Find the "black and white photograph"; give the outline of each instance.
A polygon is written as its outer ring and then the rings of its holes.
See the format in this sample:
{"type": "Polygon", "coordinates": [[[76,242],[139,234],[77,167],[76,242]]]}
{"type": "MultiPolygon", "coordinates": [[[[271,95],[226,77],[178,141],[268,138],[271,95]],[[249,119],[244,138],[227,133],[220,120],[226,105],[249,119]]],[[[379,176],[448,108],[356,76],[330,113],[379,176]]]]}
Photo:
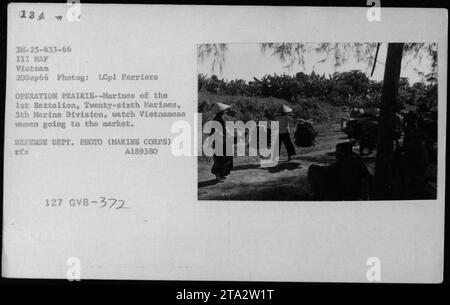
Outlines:
{"type": "MultiPolygon", "coordinates": [[[[261,121],[278,123],[279,160],[266,167],[260,163],[263,156],[249,153],[238,156],[235,142],[230,142],[232,155],[198,156],[198,200],[269,200],[274,201],[405,200],[436,199],[438,161],[437,156],[438,138],[437,43],[344,42],[302,43],[280,43],[240,44],[236,43],[202,44],[198,46],[198,110],[202,115],[203,125],[209,120],[219,121],[226,130],[225,121],[248,123],[253,120],[256,126],[261,121]]],[[[243,138],[247,147],[251,146],[249,126],[243,138]]],[[[231,137],[235,132],[228,130],[231,137]]]]}
{"type": "Polygon", "coordinates": [[[5,55],[0,57],[4,63],[4,107],[2,237],[1,277],[6,283],[61,283],[70,286],[107,283],[152,286],[165,300],[157,303],[151,290],[146,303],[215,304],[273,304],[286,296],[287,289],[298,303],[303,300],[297,284],[327,285],[342,284],[437,283],[445,281],[445,235],[448,32],[448,11],[441,6],[409,7],[377,1],[323,6],[310,4],[262,5],[224,3],[219,5],[128,3],[91,3],[78,0],[58,3],[12,2],[5,8],[3,32],[5,55]]]}

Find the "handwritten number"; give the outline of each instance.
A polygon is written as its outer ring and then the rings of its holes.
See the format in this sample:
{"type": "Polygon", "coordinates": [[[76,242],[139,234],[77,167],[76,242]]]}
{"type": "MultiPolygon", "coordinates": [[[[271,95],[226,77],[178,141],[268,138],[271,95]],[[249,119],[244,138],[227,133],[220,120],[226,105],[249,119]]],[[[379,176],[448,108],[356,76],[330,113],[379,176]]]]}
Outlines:
{"type": "Polygon", "coordinates": [[[109,208],[111,209],[116,203],[117,201],[117,199],[111,198],[112,199],[108,199],[114,202],[111,204],[109,208]]]}
{"type": "Polygon", "coordinates": [[[44,12],[40,12],[38,16],[35,12],[36,11],[28,11],[28,12],[25,10],[20,10],[19,13],[19,18],[35,19],[35,17],[37,17],[36,20],[45,20],[45,17],[44,12]]]}
{"type": "Polygon", "coordinates": [[[118,209],[125,208],[123,207],[125,203],[124,200],[119,200],[117,201],[122,203],[115,209],[118,209]]]}
{"type": "Polygon", "coordinates": [[[100,207],[102,208],[106,206],[107,204],[106,197],[99,197],[101,198],[100,202],[104,204],[100,207]]]}

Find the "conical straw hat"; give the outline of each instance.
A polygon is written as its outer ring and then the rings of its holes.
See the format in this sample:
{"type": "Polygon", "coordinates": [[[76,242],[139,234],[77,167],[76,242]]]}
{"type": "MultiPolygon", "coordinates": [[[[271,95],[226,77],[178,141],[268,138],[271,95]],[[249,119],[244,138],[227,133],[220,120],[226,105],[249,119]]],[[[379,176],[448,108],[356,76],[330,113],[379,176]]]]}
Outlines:
{"type": "Polygon", "coordinates": [[[289,107],[285,105],[282,106],[282,111],[283,113],[287,113],[292,112],[292,108],[289,107]]]}
{"type": "Polygon", "coordinates": [[[220,111],[223,111],[229,108],[230,108],[230,106],[219,102],[217,102],[217,105],[220,111]]]}

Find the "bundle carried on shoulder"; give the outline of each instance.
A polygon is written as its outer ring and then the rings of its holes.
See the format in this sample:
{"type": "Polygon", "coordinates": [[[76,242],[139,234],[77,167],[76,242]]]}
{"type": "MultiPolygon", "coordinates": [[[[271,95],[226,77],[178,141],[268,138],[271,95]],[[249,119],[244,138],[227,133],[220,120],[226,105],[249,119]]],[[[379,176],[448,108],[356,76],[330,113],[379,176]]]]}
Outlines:
{"type": "Polygon", "coordinates": [[[295,144],[300,147],[309,147],[314,145],[315,143],[315,139],[318,133],[317,132],[314,128],[311,121],[301,120],[297,123],[297,125],[294,137],[295,137],[295,144]]]}

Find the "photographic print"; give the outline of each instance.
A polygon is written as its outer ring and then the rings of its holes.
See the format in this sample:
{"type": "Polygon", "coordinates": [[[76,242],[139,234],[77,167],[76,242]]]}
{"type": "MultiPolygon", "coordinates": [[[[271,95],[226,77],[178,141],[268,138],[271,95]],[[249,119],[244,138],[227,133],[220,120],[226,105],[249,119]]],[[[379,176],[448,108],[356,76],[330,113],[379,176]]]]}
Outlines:
{"type": "Polygon", "coordinates": [[[79,2],[65,3],[13,3],[8,5],[4,140],[4,168],[2,277],[18,279],[108,280],[156,281],[267,282],[263,290],[225,288],[195,290],[188,285],[170,294],[171,301],[191,302],[238,301],[251,292],[265,302],[282,294],[279,283],[311,282],[342,283],[441,283],[444,266],[448,10],[438,9],[376,7],[363,4],[359,7],[246,6],[94,4],[79,2]]]}
{"type": "MultiPolygon", "coordinates": [[[[436,199],[437,183],[438,112],[437,97],[437,43],[391,43],[387,42],[359,43],[324,42],[320,43],[287,43],[229,44],[198,44],[198,111],[201,116],[203,127],[210,121],[219,122],[224,131],[217,139],[223,138],[223,152],[198,156],[198,200],[340,201],[345,200],[403,200],[436,199]],[[269,150],[273,136],[277,136],[278,151],[272,150],[269,156],[260,154],[260,142],[266,142],[269,150]],[[245,153],[237,154],[237,143],[240,139],[245,146],[245,153]],[[277,135],[272,131],[271,123],[278,123],[277,135]],[[226,143],[227,134],[235,140],[226,143]],[[257,138],[252,147],[252,134],[257,138]]],[[[207,131],[203,128],[203,146],[208,138],[219,134],[218,130],[207,131]]]]}

